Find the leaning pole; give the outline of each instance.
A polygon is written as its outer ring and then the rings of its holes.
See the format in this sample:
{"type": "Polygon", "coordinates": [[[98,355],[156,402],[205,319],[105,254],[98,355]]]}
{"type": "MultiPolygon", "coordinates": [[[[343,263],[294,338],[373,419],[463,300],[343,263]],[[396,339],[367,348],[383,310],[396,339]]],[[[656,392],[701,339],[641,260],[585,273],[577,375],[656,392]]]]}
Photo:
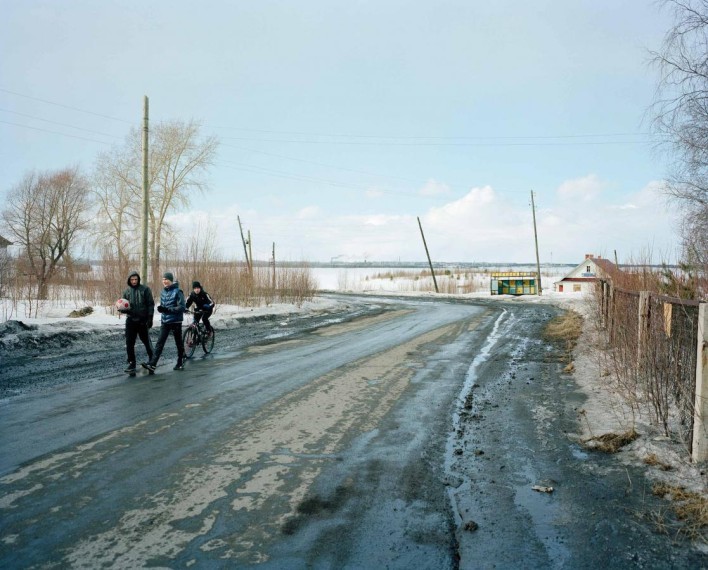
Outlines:
{"type": "Polygon", "coordinates": [[[417,219],[421,234],[426,254],[431,272],[435,288],[436,293],[439,293],[438,287],[433,267],[425,238],[422,227],[419,217],[417,219]]]}

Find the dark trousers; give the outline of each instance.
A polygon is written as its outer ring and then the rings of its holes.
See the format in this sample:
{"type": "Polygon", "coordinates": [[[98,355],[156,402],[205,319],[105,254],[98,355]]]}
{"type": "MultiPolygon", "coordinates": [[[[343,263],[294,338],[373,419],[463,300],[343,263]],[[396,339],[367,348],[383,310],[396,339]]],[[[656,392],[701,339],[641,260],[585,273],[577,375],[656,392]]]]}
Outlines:
{"type": "Polygon", "coordinates": [[[154,355],[153,364],[156,364],[162,353],[165,344],[170,334],[172,334],[176,344],[178,355],[178,360],[182,362],[184,354],[184,348],[182,340],[182,322],[176,323],[162,323],[160,330],[160,334],[157,343],[154,355]]]}
{"type": "Polygon", "coordinates": [[[125,327],[126,350],[129,363],[136,363],[135,345],[138,336],[146,349],[148,359],[151,359],[153,354],[153,349],[147,326],[145,323],[143,323],[127,320],[125,327]]]}
{"type": "Polygon", "coordinates": [[[212,310],[208,310],[201,313],[194,315],[194,323],[199,323],[202,318],[207,331],[211,331],[212,329],[209,319],[213,311],[212,310]]]}

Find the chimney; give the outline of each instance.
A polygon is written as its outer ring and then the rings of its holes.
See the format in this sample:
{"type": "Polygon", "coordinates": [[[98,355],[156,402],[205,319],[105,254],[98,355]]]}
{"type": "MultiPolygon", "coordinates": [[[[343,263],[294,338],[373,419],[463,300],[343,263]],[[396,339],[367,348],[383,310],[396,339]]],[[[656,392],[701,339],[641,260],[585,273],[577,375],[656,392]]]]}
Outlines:
{"type": "Polygon", "coordinates": [[[590,254],[586,253],[585,255],[585,259],[592,259],[594,256],[594,254],[590,254]]]}

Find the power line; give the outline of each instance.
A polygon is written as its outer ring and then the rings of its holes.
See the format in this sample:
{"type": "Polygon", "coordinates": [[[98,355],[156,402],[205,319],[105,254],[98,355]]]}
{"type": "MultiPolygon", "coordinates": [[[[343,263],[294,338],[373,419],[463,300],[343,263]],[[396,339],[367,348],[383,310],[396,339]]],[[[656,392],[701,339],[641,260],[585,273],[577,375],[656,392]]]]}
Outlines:
{"type": "Polygon", "coordinates": [[[304,136],[309,137],[358,138],[396,139],[407,140],[419,139],[432,140],[520,140],[543,139],[564,139],[638,136],[653,136],[653,133],[637,132],[613,133],[601,133],[558,135],[501,136],[469,136],[465,135],[447,136],[413,135],[381,135],[344,133],[343,134],[302,132],[296,131],[283,131],[221,126],[205,124],[204,127],[215,129],[223,129],[268,134],[304,136]]]}
{"type": "Polygon", "coordinates": [[[565,142],[508,142],[486,143],[460,142],[392,142],[377,141],[365,142],[352,141],[320,140],[266,139],[256,139],[244,137],[220,137],[229,140],[236,140],[258,142],[317,145],[377,146],[420,147],[508,147],[519,146],[528,147],[561,146],[585,146],[618,145],[654,144],[660,141],[658,139],[629,141],[587,141],[565,142]]]}
{"type": "MultiPolygon", "coordinates": [[[[284,131],[206,124],[202,124],[205,128],[232,130],[257,133],[293,136],[362,139],[387,139],[395,141],[516,141],[580,139],[592,138],[633,137],[648,137],[657,136],[652,133],[640,132],[598,133],[555,135],[478,136],[461,135],[449,136],[359,134],[347,133],[318,133],[295,131],[284,131]]],[[[99,113],[3,88],[0,88],[0,92],[99,117],[132,125],[136,124],[131,121],[99,113]]],[[[244,137],[220,137],[231,140],[253,140],[265,142],[278,142],[316,144],[355,144],[355,142],[337,141],[320,141],[276,139],[251,139],[244,137]]],[[[523,142],[509,143],[503,145],[519,145],[602,144],[641,144],[646,141],[583,141],[574,143],[527,143],[523,142]]],[[[368,144],[415,145],[467,145],[474,146],[485,145],[488,143],[435,143],[425,142],[411,143],[378,141],[368,144]]],[[[363,142],[357,144],[367,144],[363,142]]]]}
{"type": "Polygon", "coordinates": [[[24,98],[60,107],[74,111],[91,115],[103,118],[128,124],[134,124],[133,122],[122,119],[101,114],[71,106],[56,102],[32,96],[19,93],[2,88],[0,88],[0,91],[24,98]]]}
{"type": "Polygon", "coordinates": [[[112,134],[104,133],[83,128],[68,124],[58,122],[27,114],[9,110],[0,108],[0,112],[4,112],[37,120],[57,125],[82,131],[93,134],[95,134],[112,138],[120,139],[122,138],[112,134]]]}
{"type": "Polygon", "coordinates": [[[433,200],[438,198],[437,196],[425,195],[415,192],[407,192],[366,187],[358,185],[354,185],[317,177],[296,174],[284,171],[269,169],[253,165],[248,165],[237,163],[231,161],[219,161],[216,163],[226,168],[259,174],[263,174],[280,178],[289,179],[305,182],[313,182],[335,187],[362,192],[374,191],[382,194],[406,196],[406,197],[428,199],[433,200]],[[230,164],[222,164],[227,162],[230,164]],[[228,165],[233,164],[233,166],[228,165]]]}
{"type": "Polygon", "coordinates": [[[0,123],[29,129],[43,132],[55,134],[68,137],[92,142],[96,142],[102,144],[111,144],[106,141],[102,141],[65,133],[44,129],[37,127],[32,127],[27,125],[23,125],[6,121],[0,120],[0,123]]]}
{"type": "MultiPolygon", "coordinates": [[[[425,200],[460,199],[461,196],[454,197],[443,193],[436,195],[422,194],[418,191],[408,192],[383,189],[378,187],[367,187],[349,184],[331,180],[270,169],[265,168],[253,165],[247,165],[224,160],[215,163],[221,167],[246,172],[248,172],[304,182],[313,182],[360,192],[374,192],[386,195],[396,195],[425,200]],[[222,164],[225,162],[229,164],[222,164]]],[[[529,190],[504,190],[494,189],[495,194],[527,194],[529,190]]],[[[457,185],[460,187],[470,188],[470,185],[457,185]]],[[[458,186],[444,185],[450,188],[455,188],[458,186]]]]}
{"type": "Polygon", "coordinates": [[[329,164],[317,162],[290,156],[258,150],[256,149],[225,144],[220,144],[221,147],[233,148],[239,150],[290,160],[327,168],[335,169],[362,175],[383,178],[395,179],[410,182],[419,183],[419,180],[402,177],[378,174],[329,164]]]}

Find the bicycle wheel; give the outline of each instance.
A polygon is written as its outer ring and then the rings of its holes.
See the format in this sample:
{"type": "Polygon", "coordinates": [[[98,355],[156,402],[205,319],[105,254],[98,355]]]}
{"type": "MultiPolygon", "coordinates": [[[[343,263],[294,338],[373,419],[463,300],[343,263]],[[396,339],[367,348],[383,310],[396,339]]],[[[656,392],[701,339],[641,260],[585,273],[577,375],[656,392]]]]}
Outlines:
{"type": "Polygon", "coordinates": [[[197,331],[191,326],[186,329],[183,335],[184,354],[186,358],[191,358],[194,353],[199,340],[197,335],[197,331]]]}
{"type": "Polygon", "coordinates": [[[207,336],[206,334],[202,336],[202,346],[205,353],[210,353],[213,349],[214,344],[215,340],[215,332],[213,328],[212,329],[211,334],[207,336]]]}

